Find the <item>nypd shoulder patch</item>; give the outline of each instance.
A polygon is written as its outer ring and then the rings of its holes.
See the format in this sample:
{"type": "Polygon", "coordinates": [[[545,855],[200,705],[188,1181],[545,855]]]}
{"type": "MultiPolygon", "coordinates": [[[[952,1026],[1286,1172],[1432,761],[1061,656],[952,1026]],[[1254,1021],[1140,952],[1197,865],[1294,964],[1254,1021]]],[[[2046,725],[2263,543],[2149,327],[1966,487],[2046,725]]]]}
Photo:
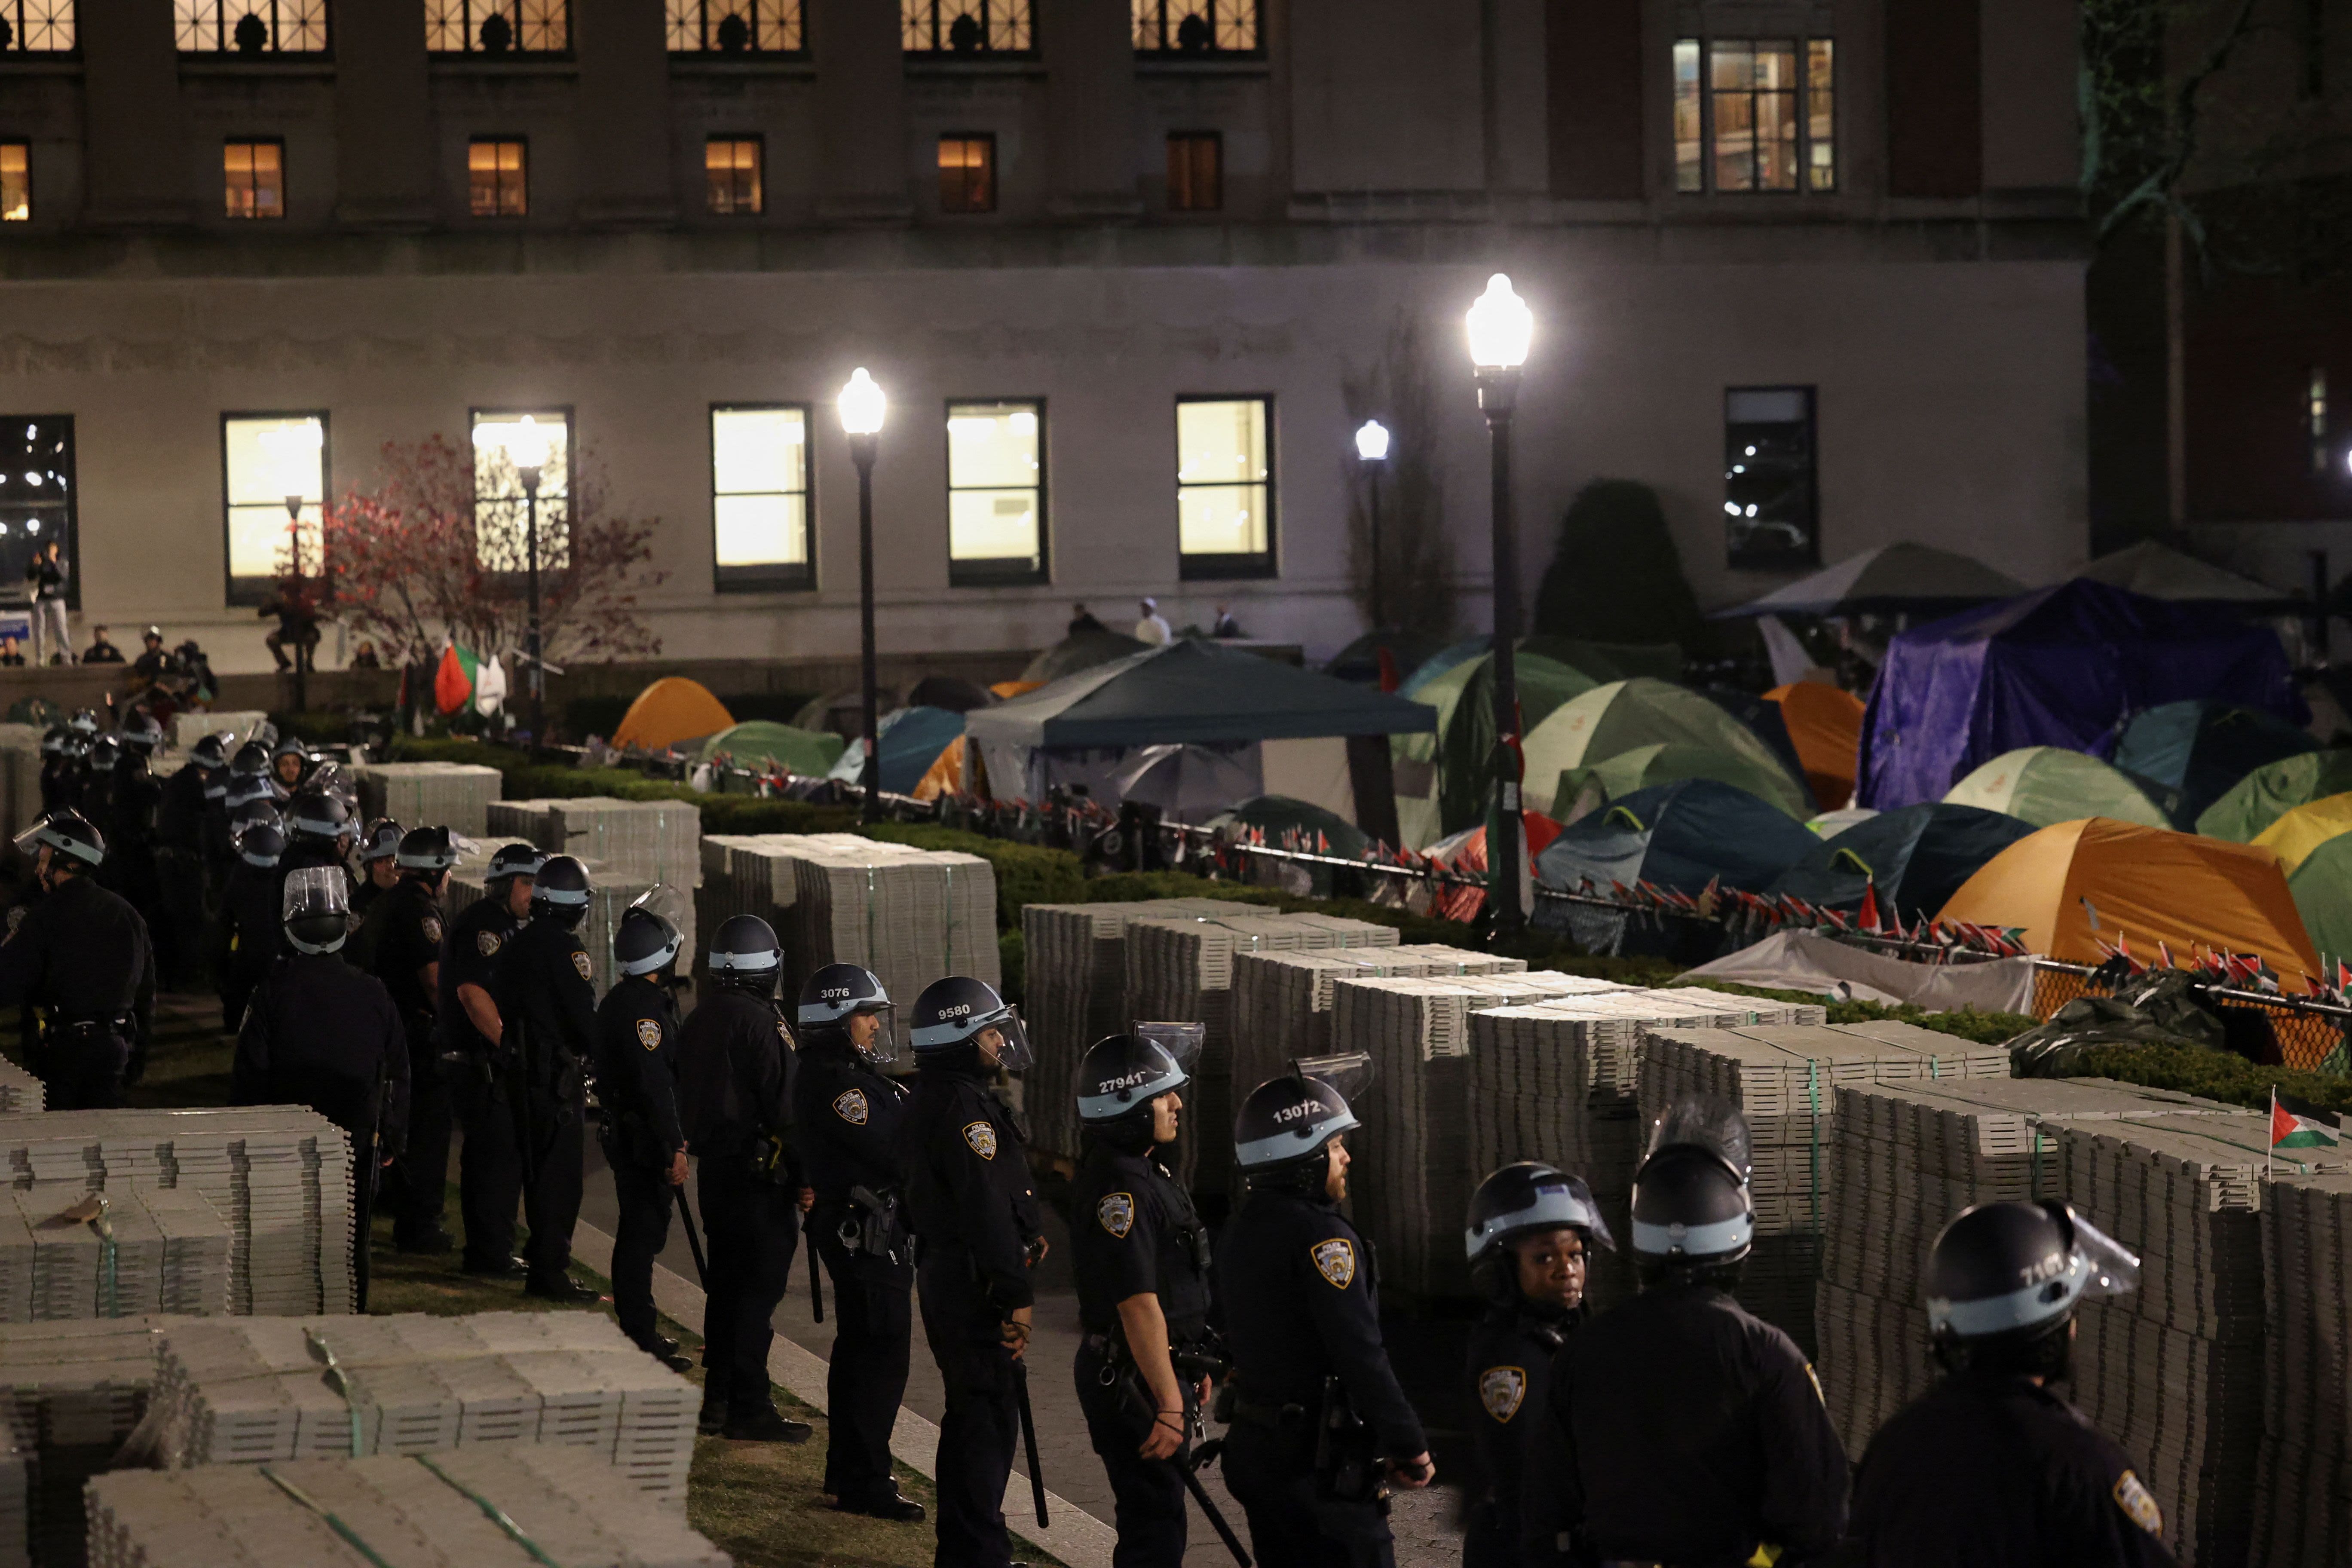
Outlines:
{"type": "Polygon", "coordinates": [[[593,982],[593,973],[590,959],[585,952],[575,952],[570,955],[573,966],[583,982],[593,982]]]}
{"type": "Polygon", "coordinates": [[[1132,1194],[1120,1192],[1107,1194],[1097,1203],[1097,1211],[1098,1222],[1104,1230],[1116,1238],[1124,1239],[1129,1234],[1135,1220],[1135,1205],[1132,1194]]]}
{"type": "Polygon", "coordinates": [[[495,956],[501,945],[501,938],[498,933],[486,930],[477,933],[475,941],[478,952],[483,957],[495,956]]]}
{"type": "Polygon", "coordinates": [[[2161,1537],[2164,1531],[2164,1522],[2158,1504],[2131,1469],[2126,1469],[2113,1485],[2112,1495],[2116,1504],[2134,1523],[2151,1535],[2161,1537]]]}
{"type": "Polygon", "coordinates": [[[1489,1416],[1498,1423],[1508,1423],[1520,1406],[1527,1393],[1528,1380],[1526,1370],[1517,1366],[1497,1366],[1486,1369],[1479,1376],[1478,1388],[1481,1404],[1489,1416]]]}
{"type": "Polygon", "coordinates": [[[1336,1237],[1316,1243],[1310,1250],[1313,1262],[1323,1278],[1335,1288],[1344,1290],[1350,1286],[1356,1275],[1357,1262],[1354,1246],[1349,1238],[1336,1237]]]}
{"type": "Polygon", "coordinates": [[[441,922],[436,917],[427,916],[421,921],[421,931],[426,943],[438,945],[444,932],[441,922]]]}
{"type": "Polygon", "coordinates": [[[657,1049],[661,1044],[662,1031],[658,1021],[651,1018],[638,1019],[635,1026],[636,1038],[642,1047],[649,1051],[657,1049]]]}
{"type": "Polygon", "coordinates": [[[983,1120],[967,1124],[962,1130],[962,1136],[971,1149],[982,1159],[992,1161],[996,1154],[998,1144],[996,1131],[992,1123],[983,1120]]]}
{"type": "Polygon", "coordinates": [[[862,1089],[851,1089],[839,1095],[832,1103],[832,1108],[839,1118],[851,1125],[864,1126],[869,1120],[869,1105],[862,1089]]]}

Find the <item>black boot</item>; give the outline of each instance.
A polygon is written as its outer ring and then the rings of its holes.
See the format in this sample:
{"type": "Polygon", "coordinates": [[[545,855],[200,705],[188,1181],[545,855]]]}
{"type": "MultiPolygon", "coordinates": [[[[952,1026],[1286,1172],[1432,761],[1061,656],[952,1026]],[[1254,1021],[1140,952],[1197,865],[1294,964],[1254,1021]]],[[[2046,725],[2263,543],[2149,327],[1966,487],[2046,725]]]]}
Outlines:
{"type": "Polygon", "coordinates": [[[799,1444],[809,1441],[814,1428],[808,1424],[784,1418],[772,1405],[748,1413],[730,1413],[720,1434],[729,1440],[799,1444]]]}
{"type": "Polygon", "coordinates": [[[595,1289],[566,1276],[559,1276],[551,1279],[528,1280],[522,1293],[529,1297],[570,1305],[592,1305],[604,1300],[595,1289]]]}
{"type": "Polygon", "coordinates": [[[890,1521],[910,1522],[922,1521],[926,1516],[924,1506],[898,1492],[893,1481],[887,1491],[878,1491],[856,1498],[843,1497],[834,1505],[837,1510],[890,1521]]]}

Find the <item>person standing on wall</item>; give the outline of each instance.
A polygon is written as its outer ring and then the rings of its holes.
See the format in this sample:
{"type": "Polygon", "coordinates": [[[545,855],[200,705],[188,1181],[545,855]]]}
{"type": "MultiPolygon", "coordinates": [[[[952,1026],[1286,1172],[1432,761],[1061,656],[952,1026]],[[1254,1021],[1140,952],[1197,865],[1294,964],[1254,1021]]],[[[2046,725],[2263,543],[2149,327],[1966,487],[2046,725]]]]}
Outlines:
{"type": "Polygon", "coordinates": [[[35,553],[25,573],[25,580],[33,589],[32,626],[36,665],[63,665],[73,661],[68,621],[67,587],[68,569],[62,557],[60,542],[53,538],[35,553]]]}

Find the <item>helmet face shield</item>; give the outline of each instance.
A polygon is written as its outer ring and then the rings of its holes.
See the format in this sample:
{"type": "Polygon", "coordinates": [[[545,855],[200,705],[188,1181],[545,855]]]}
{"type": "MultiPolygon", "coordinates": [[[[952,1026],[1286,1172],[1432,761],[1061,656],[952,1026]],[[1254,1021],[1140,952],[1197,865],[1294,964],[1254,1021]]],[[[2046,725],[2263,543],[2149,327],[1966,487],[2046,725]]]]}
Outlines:
{"type": "Polygon", "coordinates": [[[1188,1079],[1193,1076],[1205,1042],[1205,1023],[1194,1022],[1135,1021],[1131,1031],[1134,1037],[1158,1046],[1168,1053],[1180,1073],[1188,1079]]]}
{"type": "Polygon", "coordinates": [[[691,900],[669,884],[657,882],[632,901],[629,908],[645,910],[662,920],[674,930],[683,931],[691,924],[692,917],[691,900]]]}
{"type": "Polygon", "coordinates": [[[1347,1052],[1322,1056],[1294,1058],[1293,1067],[1299,1075],[1321,1082],[1351,1105],[1360,1100],[1373,1083],[1374,1072],[1372,1057],[1367,1052],[1347,1052]]]}
{"type": "Polygon", "coordinates": [[[897,1060],[900,1048],[893,1008],[887,1005],[859,1012],[845,1022],[844,1027],[850,1031],[854,1042],[861,1026],[857,1019],[872,1019],[872,1035],[856,1047],[876,1063],[885,1064],[897,1060]]]}
{"type": "Polygon", "coordinates": [[[973,1038],[978,1041],[992,1029],[1000,1036],[1001,1041],[994,1052],[995,1064],[1011,1072],[1025,1071],[1035,1061],[1017,1008],[1008,1005],[1002,1015],[982,1021],[974,1028],[973,1038]]]}
{"type": "Polygon", "coordinates": [[[2113,1298],[2137,1290],[2140,1273],[2140,1260],[2118,1243],[2070,1207],[2068,1213],[2074,1235],[2072,1259],[2082,1279],[2080,1296],[2093,1298],[2113,1298]]]}
{"type": "Polygon", "coordinates": [[[1644,1148],[1644,1161],[1669,1146],[1696,1147],[1714,1154],[1730,1166],[1745,1183],[1753,1170],[1748,1129],[1741,1113],[1726,1100],[1688,1095],[1673,1102],[1653,1125],[1644,1148]]]}
{"type": "Polygon", "coordinates": [[[317,915],[349,916],[348,881],[340,868],[332,867],[305,867],[289,873],[284,884],[280,912],[282,921],[317,915]]]}

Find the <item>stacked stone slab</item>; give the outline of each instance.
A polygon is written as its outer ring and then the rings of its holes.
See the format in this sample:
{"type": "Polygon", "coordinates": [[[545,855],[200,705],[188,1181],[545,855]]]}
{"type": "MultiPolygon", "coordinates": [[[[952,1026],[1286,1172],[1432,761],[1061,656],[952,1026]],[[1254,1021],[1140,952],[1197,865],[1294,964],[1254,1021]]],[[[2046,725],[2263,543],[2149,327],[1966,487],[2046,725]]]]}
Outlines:
{"type": "Polygon", "coordinates": [[[2319,1173],[2282,1162],[2263,1192],[2265,1398],[2249,1561],[2279,1568],[2336,1568],[2352,1559],[2352,1173],[2319,1173]]]}
{"type": "Polygon", "coordinates": [[[1525,961],[1437,944],[1400,945],[1287,952],[1254,952],[1235,954],[1232,1008],[1234,1052],[1233,1077],[1238,1093],[1280,1071],[1294,1058],[1327,1055],[1335,1048],[1330,1029],[1333,984],[1339,979],[1391,976],[1486,975],[1525,972],[1525,961]]]}
{"type": "Polygon", "coordinates": [[[94,1568],[263,1568],[299,1563],[321,1568],[525,1568],[559,1563],[566,1568],[727,1568],[732,1560],[688,1526],[680,1512],[610,1484],[608,1471],[583,1451],[539,1447],[466,1447],[434,1456],[317,1458],[274,1465],[169,1471],[123,1470],[98,1478],[89,1489],[89,1560],[94,1568]]]}
{"type": "Polygon", "coordinates": [[[45,1109],[45,1087],[41,1080],[13,1062],[0,1058],[0,1114],[39,1111],[45,1109]]]}
{"type": "Polygon", "coordinates": [[[83,1182],[41,1183],[8,1190],[0,1200],[0,1321],[14,1322],[138,1316],[156,1312],[220,1315],[229,1304],[231,1228],[199,1192],[118,1178],[110,1191],[96,1194],[83,1182]]]}
{"type": "Polygon", "coordinates": [[[182,711],[173,715],[170,738],[172,748],[184,752],[192,748],[197,741],[211,733],[227,736],[226,743],[231,752],[247,741],[268,721],[268,713],[258,710],[212,710],[182,711]]]}
{"type": "Polygon", "coordinates": [[[43,810],[39,784],[43,761],[39,749],[43,729],[30,724],[0,723],[0,816],[5,816],[6,832],[13,837],[38,817],[43,810]]]}
{"type": "MultiPolygon", "coordinates": [[[[617,977],[612,952],[612,938],[629,906],[655,888],[654,882],[618,876],[599,862],[583,861],[592,887],[589,912],[577,932],[590,960],[592,985],[600,998],[617,977]]],[[[452,874],[443,900],[446,917],[452,919],[488,892],[482,879],[491,850],[480,849],[462,859],[452,874]]],[[[683,939],[686,950],[693,950],[700,935],[690,901],[684,906],[683,939]]]]}
{"type": "Polygon", "coordinates": [[[689,895],[702,876],[698,809],[691,804],[675,801],[634,801],[606,796],[492,802],[486,810],[487,836],[502,843],[523,838],[551,854],[568,854],[604,867],[615,879],[646,883],[662,882],[689,895]]]}
{"type": "Polygon", "coordinates": [[[359,790],[362,816],[390,816],[409,826],[438,825],[473,839],[488,834],[488,805],[501,797],[502,779],[498,770],[487,766],[441,762],[360,763],[350,769],[359,790]]]}
{"type": "Polygon", "coordinates": [[[52,1568],[83,1562],[85,1481],[110,1467],[147,1409],[154,1367],[154,1341],[163,1319],[125,1319],[0,1325],[0,1426],[13,1453],[0,1461],[0,1563],[30,1563],[52,1568]]]}

